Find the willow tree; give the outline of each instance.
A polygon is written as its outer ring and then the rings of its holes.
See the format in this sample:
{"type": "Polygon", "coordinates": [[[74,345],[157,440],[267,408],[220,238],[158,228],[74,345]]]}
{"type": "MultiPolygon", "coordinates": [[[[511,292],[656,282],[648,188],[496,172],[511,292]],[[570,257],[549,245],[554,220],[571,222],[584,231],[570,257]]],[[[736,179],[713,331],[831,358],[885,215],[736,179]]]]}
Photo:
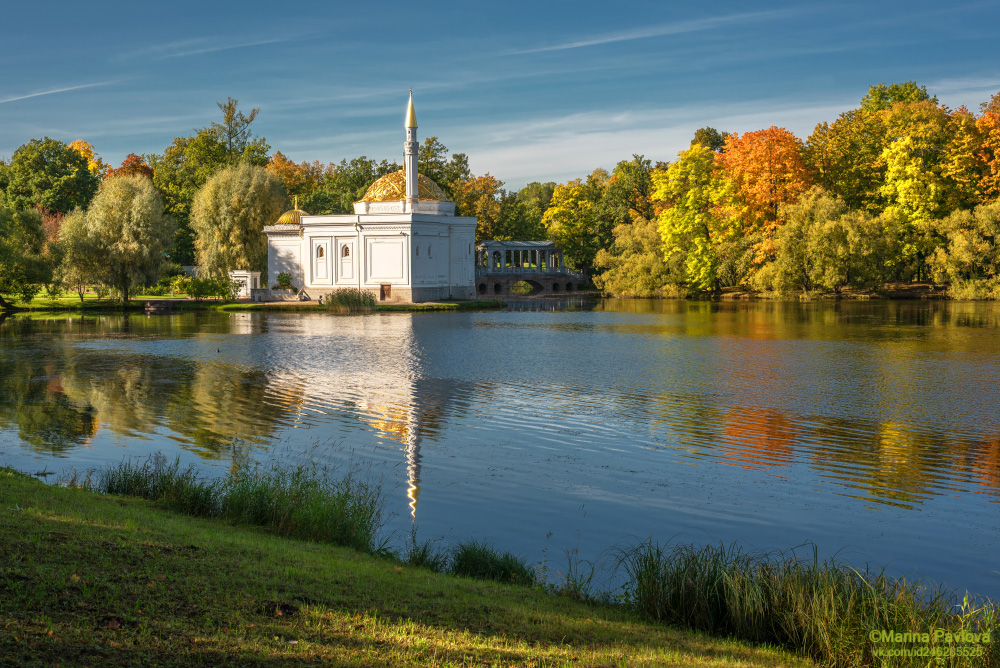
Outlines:
{"type": "Polygon", "coordinates": [[[101,281],[116,291],[123,303],[127,303],[135,287],[157,280],[174,235],[174,222],[164,214],[162,201],[151,180],[142,176],[128,176],[109,179],[103,182],[86,214],[87,240],[96,249],[100,264],[101,281]]]}
{"type": "Polygon", "coordinates": [[[191,224],[196,236],[195,245],[197,261],[202,271],[217,277],[225,277],[233,268],[265,272],[267,263],[266,237],[263,232],[264,225],[273,224],[289,206],[285,187],[279,177],[261,167],[242,163],[224,169],[213,175],[197,193],[194,199],[191,224]]]}

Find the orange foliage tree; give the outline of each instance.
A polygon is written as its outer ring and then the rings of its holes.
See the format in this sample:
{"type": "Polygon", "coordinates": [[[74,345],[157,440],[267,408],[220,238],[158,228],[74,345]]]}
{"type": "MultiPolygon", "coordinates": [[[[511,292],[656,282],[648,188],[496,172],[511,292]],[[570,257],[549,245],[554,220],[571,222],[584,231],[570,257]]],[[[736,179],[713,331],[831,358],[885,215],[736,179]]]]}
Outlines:
{"type": "Polygon", "coordinates": [[[976,121],[976,127],[981,141],[978,156],[982,170],[979,184],[979,190],[984,200],[992,200],[1000,198],[1000,112],[987,110],[976,121]]]}
{"type": "Polygon", "coordinates": [[[267,170],[279,178],[283,183],[289,195],[304,198],[312,192],[322,180],[324,173],[324,165],[318,161],[311,163],[304,162],[296,163],[277,150],[267,165],[267,170]]]}
{"type": "Polygon", "coordinates": [[[143,158],[133,153],[129,153],[126,157],[119,168],[109,168],[106,173],[105,179],[114,178],[124,176],[131,176],[135,175],[142,176],[151,180],[154,178],[154,170],[147,164],[143,158]]]}
{"type": "Polygon", "coordinates": [[[496,238],[497,228],[501,215],[501,202],[503,182],[488,174],[484,176],[472,177],[461,183],[455,198],[457,215],[477,217],[476,241],[496,238]]]}
{"type": "Polygon", "coordinates": [[[803,144],[794,134],[783,128],[773,126],[763,130],[727,136],[723,152],[717,156],[726,186],[725,200],[728,213],[740,220],[745,233],[749,235],[762,235],[757,245],[756,262],[764,262],[773,255],[773,240],[775,232],[780,225],[779,212],[780,205],[793,202],[812,185],[814,179],[802,156],[803,144]]]}

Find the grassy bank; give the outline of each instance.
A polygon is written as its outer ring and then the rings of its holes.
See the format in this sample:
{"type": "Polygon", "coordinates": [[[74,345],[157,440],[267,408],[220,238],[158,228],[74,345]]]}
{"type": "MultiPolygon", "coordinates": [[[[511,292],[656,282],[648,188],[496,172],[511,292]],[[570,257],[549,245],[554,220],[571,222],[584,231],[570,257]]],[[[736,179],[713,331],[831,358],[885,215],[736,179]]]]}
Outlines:
{"type": "Polygon", "coordinates": [[[242,665],[445,666],[797,666],[812,665],[776,649],[758,648],[647,622],[627,610],[584,604],[534,588],[446,576],[346,548],[278,536],[271,530],[182,515],[145,500],[50,486],[5,469],[0,474],[0,666],[242,665]]]}

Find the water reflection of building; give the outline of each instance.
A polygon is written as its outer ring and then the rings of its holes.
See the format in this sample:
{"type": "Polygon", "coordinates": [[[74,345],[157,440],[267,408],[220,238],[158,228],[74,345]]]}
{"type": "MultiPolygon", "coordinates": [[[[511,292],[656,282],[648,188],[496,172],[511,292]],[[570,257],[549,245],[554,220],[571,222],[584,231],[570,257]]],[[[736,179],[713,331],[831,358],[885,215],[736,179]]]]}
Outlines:
{"type": "Polygon", "coordinates": [[[267,337],[268,345],[282,347],[280,368],[273,375],[272,385],[293,384],[307,389],[308,399],[300,408],[305,421],[314,420],[308,413],[338,414],[349,422],[362,424],[385,444],[394,446],[404,453],[407,475],[407,496],[411,516],[415,519],[420,493],[423,445],[427,439],[435,439],[448,412],[455,409],[453,398],[460,390],[460,382],[447,379],[448,371],[437,367],[440,361],[424,354],[420,338],[440,334],[441,318],[416,316],[409,314],[331,317],[327,316],[304,316],[271,321],[272,332],[279,328],[289,336],[267,337]],[[287,346],[289,339],[309,344],[287,346]]]}

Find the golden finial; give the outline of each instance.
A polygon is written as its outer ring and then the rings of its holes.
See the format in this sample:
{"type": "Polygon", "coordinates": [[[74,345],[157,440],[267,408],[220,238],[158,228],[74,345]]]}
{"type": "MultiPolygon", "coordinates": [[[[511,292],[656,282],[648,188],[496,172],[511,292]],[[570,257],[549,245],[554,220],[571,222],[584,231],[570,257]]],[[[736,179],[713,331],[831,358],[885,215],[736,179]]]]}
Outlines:
{"type": "Polygon", "coordinates": [[[409,103],[404,126],[406,128],[417,128],[417,121],[414,108],[412,96],[412,89],[410,89],[409,103]]]}
{"type": "Polygon", "coordinates": [[[294,197],[293,195],[293,200],[294,204],[293,205],[293,209],[297,210],[298,209],[297,200],[297,195],[295,195],[294,197]]]}

